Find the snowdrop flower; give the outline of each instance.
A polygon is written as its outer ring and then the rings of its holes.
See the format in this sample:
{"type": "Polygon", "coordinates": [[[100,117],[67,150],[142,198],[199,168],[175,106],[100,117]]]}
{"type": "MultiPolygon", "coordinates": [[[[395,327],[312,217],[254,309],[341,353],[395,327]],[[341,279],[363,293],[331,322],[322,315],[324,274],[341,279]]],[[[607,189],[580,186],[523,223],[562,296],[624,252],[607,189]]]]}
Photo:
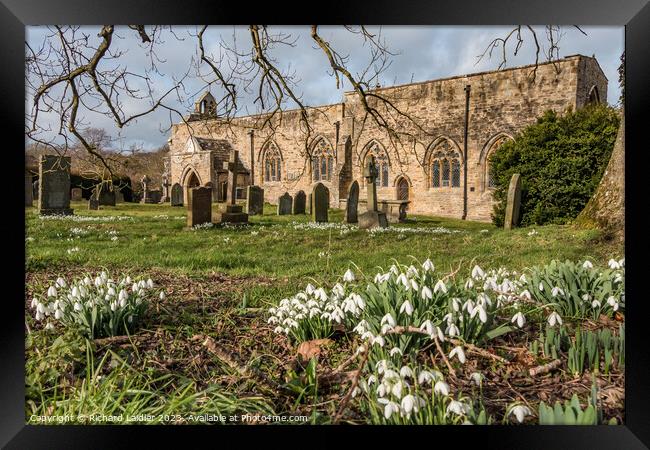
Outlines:
{"type": "Polygon", "coordinates": [[[540,281],[538,288],[541,291],[545,290],[544,289],[543,283],[541,282],[540,281]]]}
{"type": "Polygon", "coordinates": [[[130,277],[131,276],[127,276],[125,279],[125,283],[127,284],[131,284],[131,280],[132,281],[130,277]]]}
{"type": "Polygon", "coordinates": [[[434,392],[438,394],[440,394],[444,396],[448,396],[450,391],[450,389],[449,385],[445,382],[441,380],[442,381],[437,381],[434,386],[434,392]]]}
{"type": "Polygon", "coordinates": [[[31,303],[31,307],[32,309],[37,307],[38,303],[38,302],[37,298],[33,297],[31,303]]]}
{"type": "Polygon", "coordinates": [[[411,368],[407,366],[403,366],[400,370],[400,376],[403,378],[414,378],[414,376],[413,372],[411,368]]]}
{"type": "Polygon", "coordinates": [[[522,423],[525,417],[532,414],[530,410],[527,406],[523,405],[517,405],[511,409],[509,415],[513,415],[514,414],[516,418],[519,423],[522,423]]]}
{"type": "Polygon", "coordinates": [[[82,310],[82,306],[81,303],[77,302],[76,302],[73,307],[74,310],[76,311],[80,311],[82,310]]]}
{"type": "Polygon", "coordinates": [[[64,279],[60,277],[56,279],[56,285],[57,285],[62,288],[66,287],[66,283],[64,279]]]}
{"type": "Polygon", "coordinates": [[[465,289],[467,289],[468,290],[473,288],[474,284],[472,278],[468,279],[467,280],[465,283],[465,289]]]}
{"type": "Polygon", "coordinates": [[[435,330],[437,334],[438,339],[442,342],[446,341],[445,340],[444,334],[440,328],[441,327],[436,326],[435,330]]]}
{"type": "Polygon", "coordinates": [[[57,291],[55,287],[54,286],[50,286],[48,289],[47,294],[48,297],[56,297],[57,295],[57,291]]]}
{"type": "Polygon", "coordinates": [[[386,323],[392,327],[393,327],[397,324],[396,323],[394,319],[390,313],[387,313],[381,320],[380,324],[382,325],[386,323]]]}
{"type": "Polygon", "coordinates": [[[63,312],[59,309],[58,308],[55,312],[55,319],[61,319],[63,316],[63,312]]]}
{"type": "Polygon", "coordinates": [[[147,287],[151,289],[152,288],[154,287],[154,284],[151,278],[149,278],[146,283],[147,287]]]}
{"type": "Polygon", "coordinates": [[[465,413],[465,409],[464,404],[460,402],[455,400],[451,400],[446,410],[447,414],[451,412],[457,415],[464,415],[465,413]]]}
{"type": "Polygon", "coordinates": [[[485,277],[485,274],[483,270],[477,265],[476,264],[472,270],[472,277],[475,279],[481,279],[485,277]]]}
{"type": "Polygon", "coordinates": [[[457,328],[455,324],[451,323],[447,328],[445,332],[447,335],[451,337],[458,336],[460,333],[459,329],[457,328]]]}
{"type": "Polygon", "coordinates": [[[401,406],[404,411],[407,415],[410,415],[411,411],[413,411],[417,412],[418,408],[418,405],[416,399],[412,394],[409,394],[403,398],[401,404],[401,406]]]}
{"type": "Polygon", "coordinates": [[[423,267],[424,271],[431,271],[433,272],[435,268],[434,265],[430,259],[428,259],[422,264],[422,269],[423,267]]]}
{"type": "Polygon", "coordinates": [[[528,290],[524,290],[518,295],[521,297],[525,298],[529,300],[532,300],[532,297],[529,291],[528,290]]]}
{"type": "Polygon", "coordinates": [[[511,321],[512,323],[516,322],[518,327],[521,328],[522,328],[526,321],[524,315],[523,316],[522,312],[518,312],[512,317],[511,321]]]}
{"type": "Polygon", "coordinates": [[[407,299],[402,305],[399,312],[401,313],[406,312],[407,316],[411,316],[413,312],[413,307],[409,301],[407,299]]]}
{"type": "Polygon", "coordinates": [[[54,326],[50,321],[45,327],[46,330],[53,330],[54,328],[54,326]]]}
{"type": "Polygon", "coordinates": [[[548,318],[548,322],[551,327],[555,326],[556,323],[560,325],[562,325],[562,321],[561,317],[556,313],[558,312],[553,311],[548,318]]]}
{"type": "Polygon", "coordinates": [[[421,298],[424,300],[428,300],[432,299],[433,294],[430,288],[426,286],[423,286],[422,289],[421,294],[421,298]]]}
{"type": "Polygon", "coordinates": [[[434,334],[434,327],[433,323],[429,320],[425,320],[420,326],[419,329],[424,331],[431,336],[434,334]]]}
{"type": "Polygon", "coordinates": [[[393,386],[391,390],[391,393],[396,397],[401,398],[402,396],[402,391],[404,387],[404,383],[400,380],[398,380],[393,386]]]}
{"type": "Polygon", "coordinates": [[[419,287],[417,283],[414,279],[410,279],[410,286],[414,291],[418,291],[419,289],[419,287]]]}
{"type": "Polygon", "coordinates": [[[398,413],[400,410],[400,405],[397,403],[388,400],[383,398],[381,398],[377,400],[381,403],[385,403],[384,414],[385,419],[389,419],[393,413],[398,413]]]}
{"type": "Polygon", "coordinates": [[[310,282],[306,287],[305,292],[310,295],[314,292],[315,288],[310,282]]]}
{"type": "Polygon", "coordinates": [[[419,373],[418,378],[418,384],[430,383],[431,381],[435,379],[433,374],[426,370],[424,370],[419,373]]]}
{"type": "Polygon", "coordinates": [[[395,347],[391,349],[389,353],[391,355],[389,356],[394,356],[395,354],[399,354],[401,356],[403,355],[402,351],[397,347],[395,347]]]}
{"type": "Polygon", "coordinates": [[[616,260],[612,259],[610,259],[608,263],[608,266],[612,269],[620,269],[621,267],[621,265],[616,260]]]}
{"type": "Polygon", "coordinates": [[[563,290],[559,287],[558,288],[557,286],[553,288],[551,292],[552,296],[555,297],[559,294],[559,295],[563,296],[565,295],[563,290]]]}
{"type": "Polygon", "coordinates": [[[377,344],[381,347],[383,347],[385,345],[385,341],[383,337],[381,336],[375,336],[372,341],[373,345],[376,344],[377,344]]]}
{"type": "Polygon", "coordinates": [[[161,291],[159,295],[160,300],[164,300],[165,299],[165,295],[164,291],[161,291]]]}
{"type": "Polygon", "coordinates": [[[470,315],[473,318],[476,314],[478,311],[480,321],[485,324],[487,320],[487,315],[483,305],[477,305],[472,311],[470,315]]]}
{"type": "Polygon", "coordinates": [[[440,280],[435,284],[434,289],[434,293],[441,291],[444,293],[447,293],[447,289],[445,283],[441,280],[440,280]]]}
{"type": "Polygon", "coordinates": [[[612,307],[617,304],[617,301],[615,297],[611,296],[607,299],[607,303],[612,307]]]}
{"type": "Polygon", "coordinates": [[[452,301],[452,307],[455,312],[458,312],[460,309],[460,300],[457,298],[453,298],[452,301]]]}
{"type": "Polygon", "coordinates": [[[108,290],[107,295],[112,296],[116,295],[116,293],[115,289],[111,286],[108,290]]]}
{"type": "Polygon", "coordinates": [[[583,268],[587,269],[591,269],[593,268],[593,264],[588,260],[585,260],[585,261],[582,266],[583,268]]]}
{"type": "Polygon", "coordinates": [[[463,364],[465,363],[466,359],[464,352],[461,346],[457,346],[450,352],[449,357],[450,359],[457,355],[458,360],[463,364]]]}
{"type": "Polygon", "coordinates": [[[345,272],[345,273],[343,277],[343,281],[348,282],[354,281],[355,279],[354,273],[349,269],[345,272]]]}
{"type": "Polygon", "coordinates": [[[591,304],[592,308],[595,309],[602,307],[600,301],[596,300],[593,300],[591,304]]]}
{"type": "Polygon", "coordinates": [[[482,381],[484,377],[481,373],[477,372],[473,372],[470,376],[471,381],[477,385],[478,386],[480,386],[482,381]]]}

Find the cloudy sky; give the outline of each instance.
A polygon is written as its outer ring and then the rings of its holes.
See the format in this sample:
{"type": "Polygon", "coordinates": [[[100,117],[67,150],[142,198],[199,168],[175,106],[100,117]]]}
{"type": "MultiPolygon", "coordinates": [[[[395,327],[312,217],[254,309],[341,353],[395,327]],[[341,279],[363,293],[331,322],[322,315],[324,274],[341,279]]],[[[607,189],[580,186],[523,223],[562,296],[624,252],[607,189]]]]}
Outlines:
{"type": "MultiPolygon", "coordinates": [[[[501,59],[497,51],[492,58],[477,59],[495,37],[504,37],[513,27],[433,26],[391,26],[368,28],[383,40],[394,55],[390,57],[390,64],[378,79],[382,87],[497,69],[501,59]]],[[[269,52],[282,70],[292,74],[296,80],[295,89],[305,104],[314,106],[341,101],[343,92],[351,89],[347,83],[337,89],[326,58],[310,37],[309,27],[275,27],[270,27],[271,34],[282,33],[289,36],[293,45],[278,45],[269,52]]],[[[159,96],[173,86],[176,80],[183,78],[183,88],[179,97],[169,96],[166,104],[186,114],[190,112],[192,104],[212,79],[204,66],[200,74],[192,63],[198,58],[197,27],[174,27],[174,36],[167,30],[160,35],[162,41],[156,45],[157,72],[148,72],[155,96],[159,96]]],[[[559,45],[561,57],[574,54],[595,55],[609,82],[607,101],[613,105],[617,103],[620,93],[617,70],[624,47],[624,29],[620,27],[581,27],[586,36],[577,29],[563,26],[559,45]]],[[[158,110],[119,130],[108,117],[84,111],[85,123],[104,129],[116,139],[115,147],[126,148],[134,144],[147,149],[156,148],[165,143],[169,136],[170,113],[165,110],[158,110]]],[[[349,55],[348,67],[356,76],[367,67],[370,60],[370,49],[361,36],[349,33],[341,27],[319,27],[321,36],[343,55],[349,55]]],[[[118,26],[111,49],[123,52],[117,60],[103,62],[105,69],[120,63],[136,74],[144,74],[151,63],[146,50],[133,30],[118,26]]],[[[251,50],[250,32],[244,27],[213,26],[209,28],[204,38],[207,52],[217,59],[223,54],[222,45],[237,49],[240,54],[251,50]]],[[[529,34],[523,34],[525,42],[514,57],[515,40],[508,47],[508,67],[535,63],[535,45],[529,34]]],[[[37,49],[51,32],[45,27],[27,27],[27,43],[37,49]]],[[[254,94],[244,92],[242,83],[238,83],[240,114],[256,112],[257,105],[253,105],[254,94]]],[[[129,99],[123,103],[126,113],[135,114],[149,108],[148,101],[129,99]]],[[[84,27],[91,45],[97,45],[99,27],[84,27]]],[[[44,114],[41,126],[57,123],[53,114],[44,114]]],[[[543,27],[535,27],[544,46],[548,47],[543,27]]],[[[218,98],[220,92],[214,85],[211,92],[218,98]]],[[[143,87],[134,77],[132,85],[143,87]]],[[[26,98],[27,110],[31,108],[31,100],[26,98]]],[[[178,116],[171,116],[172,122],[179,122],[178,116]]]]}

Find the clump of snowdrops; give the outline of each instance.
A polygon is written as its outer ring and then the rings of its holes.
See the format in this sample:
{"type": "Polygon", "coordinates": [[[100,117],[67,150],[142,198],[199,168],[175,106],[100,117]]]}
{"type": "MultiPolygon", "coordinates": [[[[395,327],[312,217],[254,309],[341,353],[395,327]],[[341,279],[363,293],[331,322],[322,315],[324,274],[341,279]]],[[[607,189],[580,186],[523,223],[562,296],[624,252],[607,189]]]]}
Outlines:
{"type": "MultiPolygon", "coordinates": [[[[116,280],[112,279],[105,270],[93,278],[90,274],[69,282],[60,277],[42,294],[35,295],[31,302],[31,307],[35,312],[36,321],[47,321],[45,329],[53,329],[56,322],[66,327],[79,327],[89,339],[127,334],[135,330],[142,318],[153,294],[154,284],[152,280],[133,280],[128,276],[116,280]]],[[[165,297],[162,290],[159,295],[161,299],[165,297]]]]}

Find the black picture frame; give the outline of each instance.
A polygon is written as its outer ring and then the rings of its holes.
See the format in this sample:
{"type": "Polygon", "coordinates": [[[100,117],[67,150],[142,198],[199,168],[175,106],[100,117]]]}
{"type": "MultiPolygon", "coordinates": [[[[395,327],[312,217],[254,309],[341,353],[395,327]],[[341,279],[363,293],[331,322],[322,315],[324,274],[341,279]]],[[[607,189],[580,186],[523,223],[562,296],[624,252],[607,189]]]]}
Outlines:
{"type": "Polygon", "coordinates": [[[8,289],[2,300],[2,325],[0,329],[0,385],[2,412],[0,423],[0,443],[7,448],[123,448],[132,446],[137,436],[145,436],[147,445],[186,446],[195,439],[206,439],[210,446],[221,445],[226,437],[240,442],[254,436],[281,442],[287,447],[348,445],[351,439],[377,438],[386,445],[391,438],[398,438],[402,445],[409,447],[447,445],[443,439],[451,440],[454,449],[470,443],[475,448],[576,449],[641,449],[650,447],[650,355],[647,333],[648,302],[642,289],[645,268],[644,250],[649,248],[644,228],[644,183],[643,177],[645,151],[648,147],[644,131],[647,115],[650,29],[650,4],[645,0],[620,2],[616,0],[552,0],[519,2],[512,0],[485,1],[477,0],[430,2],[423,0],[397,3],[384,0],[357,2],[332,1],[320,4],[290,1],[255,4],[229,2],[116,0],[101,2],[97,0],[3,0],[0,10],[0,25],[2,115],[6,186],[20,186],[20,166],[25,161],[18,150],[24,143],[24,56],[25,26],[46,24],[153,23],[193,24],[198,23],[230,24],[253,23],[301,24],[316,22],[327,24],[356,23],[396,25],[498,25],[523,23],[542,24],[616,25],[625,27],[626,67],[625,104],[627,149],[626,154],[626,316],[628,341],[626,359],[626,424],[618,426],[579,427],[540,426],[440,427],[397,428],[391,427],[238,427],[52,426],[25,426],[24,401],[24,276],[24,219],[21,195],[7,195],[22,191],[9,188],[5,198],[4,225],[12,225],[5,233],[5,244],[10,246],[3,259],[5,268],[0,276],[8,289]],[[318,439],[314,433],[325,433],[326,437],[318,439]]]}

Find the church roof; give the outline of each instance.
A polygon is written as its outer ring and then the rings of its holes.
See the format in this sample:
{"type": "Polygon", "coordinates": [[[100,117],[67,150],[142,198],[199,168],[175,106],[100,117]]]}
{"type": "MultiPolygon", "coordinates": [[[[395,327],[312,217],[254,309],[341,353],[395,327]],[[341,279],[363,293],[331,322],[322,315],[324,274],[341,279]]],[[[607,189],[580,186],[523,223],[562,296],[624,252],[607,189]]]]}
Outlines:
{"type": "MultiPolygon", "coordinates": [[[[233,148],[229,141],[222,139],[217,139],[194,137],[195,142],[199,145],[200,149],[204,151],[208,151],[212,152],[214,156],[214,160],[218,163],[215,167],[218,171],[223,171],[221,163],[229,161],[230,154],[233,148]]],[[[241,173],[249,173],[248,168],[243,163],[239,155],[237,159],[238,165],[238,171],[241,173]]]]}

